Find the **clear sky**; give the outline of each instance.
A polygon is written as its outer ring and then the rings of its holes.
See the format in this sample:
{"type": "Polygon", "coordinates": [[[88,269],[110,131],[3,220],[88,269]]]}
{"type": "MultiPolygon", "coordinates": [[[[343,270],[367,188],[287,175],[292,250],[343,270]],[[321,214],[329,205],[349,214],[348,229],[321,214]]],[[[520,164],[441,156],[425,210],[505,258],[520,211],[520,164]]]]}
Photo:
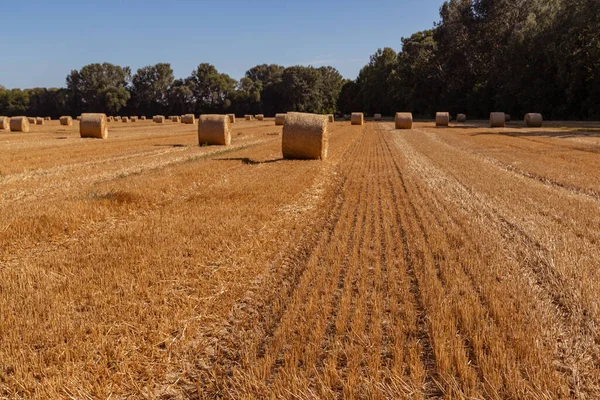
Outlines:
{"type": "Polygon", "coordinates": [[[199,63],[207,62],[236,79],[240,79],[249,68],[261,63],[275,63],[287,66],[293,65],[334,66],[347,78],[354,79],[377,48],[390,47],[400,51],[400,39],[418,31],[431,28],[439,18],[439,9],[444,0],[382,0],[378,1],[332,0],[275,1],[271,0],[161,0],[7,0],[2,2],[0,36],[4,54],[0,62],[0,84],[8,88],[64,87],[67,73],[90,63],[105,62],[131,67],[133,73],[142,66],[163,62],[170,62],[176,78],[186,78],[199,63]]]}

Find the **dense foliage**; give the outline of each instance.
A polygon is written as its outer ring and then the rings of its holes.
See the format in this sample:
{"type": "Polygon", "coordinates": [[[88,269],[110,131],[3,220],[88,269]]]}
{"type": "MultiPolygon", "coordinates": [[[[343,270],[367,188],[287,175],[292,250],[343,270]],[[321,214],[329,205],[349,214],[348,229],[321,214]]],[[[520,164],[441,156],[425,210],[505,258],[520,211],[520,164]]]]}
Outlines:
{"type": "Polygon", "coordinates": [[[208,64],[201,64],[186,79],[175,79],[170,65],[163,63],[142,68],[132,75],[131,69],[106,63],[88,65],[67,75],[67,88],[53,89],[4,90],[0,85],[0,115],[20,115],[43,116],[76,115],[86,111],[139,115],[221,112],[272,114],[285,111],[304,111],[321,113],[363,111],[370,115],[377,112],[390,115],[397,111],[410,111],[421,116],[430,116],[441,110],[465,113],[472,117],[482,117],[495,110],[520,116],[527,112],[541,112],[548,118],[568,118],[587,119],[600,117],[600,8],[596,0],[449,0],[440,7],[440,20],[433,28],[402,39],[402,50],[398,53],[390,48],[377,50],[355,80],[344,80],[335,68],[298,66],[260,65],[251,68],[239,82],[208,64]]]}

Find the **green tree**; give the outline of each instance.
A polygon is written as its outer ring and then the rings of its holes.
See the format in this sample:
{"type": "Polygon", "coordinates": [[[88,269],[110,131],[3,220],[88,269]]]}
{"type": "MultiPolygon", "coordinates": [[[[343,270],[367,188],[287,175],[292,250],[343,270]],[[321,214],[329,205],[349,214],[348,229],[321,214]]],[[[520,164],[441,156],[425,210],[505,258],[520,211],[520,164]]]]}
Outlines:
{"type": "Polygon", "coordinates": [[[196,109],[196,113],[223,112],[229,108],[231,99],[236,85],[236,81],[228,75],[220,73],[212,64],[204,63],[198,66],[186,81],[186,85],[190,87],[195,99],[196,109]]]}
{"type": "Polygon", "coordinates": [[[73,70],[66,78],[67,88],[70,92],[72,101],[72,106],[75,114],[83,112],[96,112],[115,113],[125,106],[130,95],[127,89],[127,85],[131,78],[131,72],[129,67],[122,67],[107,63],[101,64],[92,64],[84,66],[80,71],[73,70]]]}

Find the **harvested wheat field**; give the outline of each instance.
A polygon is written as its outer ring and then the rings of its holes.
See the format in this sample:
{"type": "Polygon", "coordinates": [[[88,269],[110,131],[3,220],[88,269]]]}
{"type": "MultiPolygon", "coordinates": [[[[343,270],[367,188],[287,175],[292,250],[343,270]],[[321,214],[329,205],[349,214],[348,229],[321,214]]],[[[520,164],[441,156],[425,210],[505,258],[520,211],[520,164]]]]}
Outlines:
{"type": "Polygon", "coordinates": [[[465,398],[592,399],[600,397],[600,192],[600,125],[545,123],[543,128],[525,128],[521,121],[490,129],[488,120],[436,128],[434,122],[414,122],[412,129],[396,130],[393,122],[373,122],[352,126],[350,122],[329,123],[329,152],[326,161],[282,160],[280,127],[267,118],[263,121],[239,121],[231,126],[231,146],[198,146],[197,126],[139,121],[135,124],[108,122],[108,140],[80,139],[78,123],[62,127],[58,120],[31,126],[30,133],[0,131],[0,398],[66,399],[151,398],[270,398],[325,399],[465,398]]]}

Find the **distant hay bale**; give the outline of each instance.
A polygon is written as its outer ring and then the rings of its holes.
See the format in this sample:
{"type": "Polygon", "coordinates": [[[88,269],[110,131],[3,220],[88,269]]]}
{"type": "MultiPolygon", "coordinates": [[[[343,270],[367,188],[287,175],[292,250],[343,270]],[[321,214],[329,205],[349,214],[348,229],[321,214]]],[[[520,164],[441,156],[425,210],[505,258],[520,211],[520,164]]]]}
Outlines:
{"type": "Polygon", "coordinates": [[[229,116],[230,123],[235,123],[236,121],[236,119],[235,114],[227,114],[228,118],[229,116]]]}
{"type": "Polygon", "coordinates": [[[93,138],[106,139],[108,136],[108,132],[107,119],[105,114],[95,113],[84,113],[81,117],[80,130],[80,134],[81,138],[93,138]]]}
{"type": "Polygon", "coordinates": [[[207,144],[210,145],[223,145],[228,146],[231,142],[231,134],[229,117],[226,115],[206,114],[208,115],[201,115],[198,124],[198,137],[199,145],[207,144]]]}
{"type": "Polygon", "coordinates": [[[108,116],[107,118],[107,122],[112,122],[114,121],[114,117],[112,116],[108,116]]]}
{"type": "Polygon", "coordinates": [[[245,120],[250,121],[252,118],[252,116],[250,115],[246,115],[244,116],[245,120]]]}
{"type": "Polygon", "coordinates": [[[63,126],[71,126],[73,125],[73,121],[72,117],[68,116],[61,116],[60,119],[60,125],[63,126]]]}
{"type": "Polygon", "coordinates": [[[413,118],[412,113],[404,112],[397,112],[395,115],[395,129],[412,129],[413,123],[413,118]]]}
{"type": "Polygon", "coordinates": [[[351,125],[363,125],[364,123],[364,114],[361,112],[355,112],[351,114],[351,125]]]}
{"type": "Polygon", "coordinates": [[[146,120],[146,116],[142,116],[141,115],[140,120],[145,121],[146,120]]]}
{"type": "Polygon", "coordinates": [[[121,120],[121,122],[125,123],[129,123],[129,118],[125,116],[126,117],[122,117],[121,120]]]}
{"type": "Polygon", "coordinates": [[[120,116],[114,116],[114,121],[116,122],[120,122],[121,120],[120,116]]]}
{"type": "Polygon", "coordinates": [[[81,121],[81,116],[77,116],[76,119],[77,121],[81,121]]]}
{"type": "Polygon", "coordinates": [[[30,118],[28,118],[24,116],[18,116],[16,117],[11,117],[10,120],[10,130],[14,132],[22,132],[26,133],[30,131],[30,118]]]}
{"type": "Polygon", "coordinates": [[[30,124],[34,124],[35,126],[36,122],[36,118],[34,117],[28,117],[28,121],[30,124]]]}
{"type": "Polygon", "coordinates": [[[511,121],[511,117],[510,114],[505,114],[505,122],[509,122],[511,121]]]}
{"type": "Polygon", "coordinates": [[[0,130],[9,130],[10,128],[10,120],[8,117],[4,116],[0,116],[0,130]]]}
{"type": "Polygon", "coordinates": [[[181,122],[185,124],[194,124],[196,123],[196,119],[194,114],[186,114],[181,118],[181,122]]]}
{"type": "Polygon", "coordinates": [[[448,112],[437,112],[436,114],[435,123],[436,121],[436,126],[449,126],[450,116],[448,112]]]}
{"type": "Polygon", "coordinates": [[[165,117],[161,115],[155,115],[153,118],[153,122],[163,124],[165,121],[165,117]]]}
{"type": "Polygon", "coordinates": [[[457,114],[456,118],[456,122],[461,123],[467,122],[466,121],[466,115],[464,114],[457,114]]]}
{"type": "Polygon", "coordinates": [[[506,119],[506,115],[502,112],[493,112],[491,113],[490,114],[490,125],[492,128],[495,127],[505,127],[506,119]]]}
{"type": "Polygon", "coordinates": [[[528,128],[529,127],[542,127],[543,123],[543,118],[542,114],[538,113],[527,113],[525,116],[525,122],[528,128]]]}
{"type": "Polygon", "coordinates": [[[138,118],[137,116],[131,116],[130,118],[131,122],[137,122],[138,118]]]}
{"type": "Polygon", "coordinates": [[[51,121],[51,117],[44,117],[44,120],[47,121],[51,121]]]}
{"type": "Polygon", "coordinates": [[[329,114],[328,117],[328,121],[331,123],[335,122],[335,118],[333,114],[329,114]]]}
{"type": "Polygon", "coordinates": [[[319,159],[323,160],[327,158],[329,141],[328,120],[328,116],[315,114],[291,112],[287,114],[283,129],[282,140],[282,149],[283,157],[287,159],[319,159]]]}
{"type": "Polygon", "coordinates": [[[279,113],[275,115],[275,125],[278,126],[283,126],[285,122],[286,114],[284,113],[279,113]]]}
{"type": "Polygon", "coordinates": [[[381,121],[382,119],[382,114],[374,114],[374,121],[381,121]]]}
{"type": "Polygon", "coordinates": [[[41,117],[37,117],[36,120],[36,125],[44,125],[45,119],[41,117]]]}
{"type": "Polygon", "coordinates": [[[262,114],[258,114],[254,117],[259,121],[263,121],[264,119],[264,115],[262,114]]]}
{"type": "Polygon", "coordinates": [[[172,123],[173,122],[179,123],[180,121],[180,117],[178,116],[172,116],[171,119],[172,123]]]}

